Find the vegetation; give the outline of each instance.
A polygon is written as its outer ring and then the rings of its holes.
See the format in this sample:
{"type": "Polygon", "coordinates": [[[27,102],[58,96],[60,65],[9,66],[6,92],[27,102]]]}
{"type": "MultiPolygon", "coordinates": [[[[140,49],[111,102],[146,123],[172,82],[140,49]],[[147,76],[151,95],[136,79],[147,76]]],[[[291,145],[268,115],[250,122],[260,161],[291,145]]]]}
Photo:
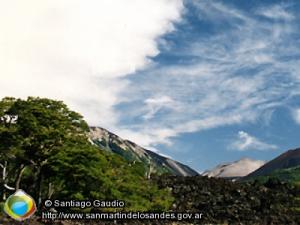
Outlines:
{"type": "Polygon", "coordinates": [[[286,182],[290,185],[294,187],[296,191],[294,195],[294,203],[291,207],[298,213],[300,212],[300,166],[296,166],[298,167],[294,167],[285,169],[276,170],[270,174],[265,176],[261,176],[253,178],[250,179],[250,181],[254,182],[257,184],[264,185],[269,182],[271,181],[276,182],[286,182]]]}
{"type": "Polygon", "coordinates": [[[0,168],[3,175],[0,182],[1,187],[0,191],[3,201],[10,194],[21,187],[35,198],[40,206],[42,199],[52,198],[69,199],[116,199],[125,201],[127,210],[165,210],[169,208],[173,200],[169,192],[164,189],[158,189],[157,185],[145,178],[145,172],[142,165],[138,163],[130,164],[115,154],[100,150],[89,142],[87,135],[89,128],[81,115],[69,109],[63,102],[42,98],[30,97],[26,100],[11,98],[5,98],[0,101],[0,168]]]}
{"type": "Polygon", "coordinates": [[[251,178],[251,180],[256,180],[262,183],[264,183],[270,179],[278,179],[278,180],[287,182],[292,184],[299,183],[300,183],[300,166],[296,166],[298,167],[294,167],[285,169],[276,170],[272,173],[268,175],[264,176],[254,177],[256,178],[251,178]]]}

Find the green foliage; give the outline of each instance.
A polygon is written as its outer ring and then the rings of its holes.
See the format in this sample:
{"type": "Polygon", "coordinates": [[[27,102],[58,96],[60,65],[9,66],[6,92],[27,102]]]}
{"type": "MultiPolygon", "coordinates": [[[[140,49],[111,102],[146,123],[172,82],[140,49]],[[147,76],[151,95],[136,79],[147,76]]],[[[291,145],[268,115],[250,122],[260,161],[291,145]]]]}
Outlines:
{"type": "Polygon", "coordinates": [[[300,183],[300,166],[296,166],[298,167],[295,167],[284,169],[277,170],[270,174],[271,175],[257,177],[255,178],[254,179],[261,183],[264,183],[270,179],[276,179],[287,182],[292,184],[299,183],[300,183]]]}
{"type": "Polygon", "coordinates": [[[159,163],[156,163],[155,160],[149,161],[149,157],[141,157],[136,154],[134,150],[133,150],[129,147],[120,147],[120,145],[116,143],[107,141],[108,140],[103,139],[101,140],[93,140],[94,143],[100,148],[104,149],[108,151],[111,151],[115,153],[125,159],[129,162],[137,162],[141,163],[142,166],[143,164],[143,170],[149,170],[150,164],[153,169],[152,174],[152,175],[156,174],[157,175],[167,174],[171,174],[172,172],[170,168],[163,166],[159,165],[159,163]]]}
{"type": "MultiPolygon", "coordinates": [[[[173,200],[170,193],[164,189],[159,189],[157,185],[151,181],[144,178],[145,170],[142,163],[129,163],[115,154],[101,150],[90,143],[87,137],[88,126],[81,115],[69,109],[63,102],[47,99],[30,97],[26,100],[10,98],[1,99],[0,104],[0,163],[7,165],[7,176],[5,183],[25,190],[40,202],[41,198],[75,199],[79,200],[88,199],[113,199],[124,200],[126,204],[126,209],[135,210],[168,210],[173,200]]],[[[0,194],[5,195],[4,191],[0,194]]]]}
{"type": "Polygon", "coordinates": [[[3,161],[8,164],[7,169],[10,170],[11,175],[7,178],[7,182],[12,183],[18,190],[21,180],[22,174],[27,167],[31,167],[31,171],[36,179],[34,182],[36,186],[34,194],[36,198],[40,199],[41,188],[42,182],[45,175],[43,172],[45,166],[47,166],[49,157],[61,150],[62,146],[66,143],[75,143],[79,140],[83,139],[87,139],[88,126],[81,115],[73,111],[69,110],[67,106],[62,102],[43,98],[36,98],[30,97],[26,100],[10,98],[4,98],[0,103],[0,114],[1,122],[0,127],[1,156],[3,161]]]}
{"type": "Polygon", "coordinates": [[[99,149],[91,145],[81,146],[69,146],[50,159],[51,163],[47,174],[52,174],[48,182],[52,182],[57,189],[53,197],[63,199],[77,199],[81,200],[86,199],[113,199],[124,200],[126,203],[126,209],[135,210],[165,210],[169,208],[172,200],[169,193],[164,190],[159,190],[156,185],[143,177],[144,173],[143,166],[139,164],[129,164],[117,155],[104,151],[99,151],[99,149]],[[65,174],[69,174],[69,179],[65,179],[65,174]]]}
{"type": "Polygon", "coordinates": [[[4,204],[4,202],[0,202],[0,213],[3,212],[5,202],[4,204]]]}

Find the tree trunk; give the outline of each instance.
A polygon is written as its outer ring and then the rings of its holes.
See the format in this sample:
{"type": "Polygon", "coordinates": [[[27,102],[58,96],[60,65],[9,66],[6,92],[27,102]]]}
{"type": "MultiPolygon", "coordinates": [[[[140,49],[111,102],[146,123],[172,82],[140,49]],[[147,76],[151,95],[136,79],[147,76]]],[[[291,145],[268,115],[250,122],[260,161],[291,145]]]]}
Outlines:
{"type": "Polygon", "coordinates": [[[6,190],[14,190],[14,188],[9,186],[7,183],[7,164],[8,164],[6,160],[4,164],[0,164],[0,166],[2,169],[2,175],[3,187],[2,200],[6,200],[6,190]]]}
{"type": "Polygon", "coordinates": [[[6,170],[7,162],[6,160],[4,164],[0,164],[0,165],[2,169],[2,177],[3,187],[2,200],[6,200],[6,190],[5,186],[6,182],[6,170]]]}
{"type": "Polygon", "coordinates": [[[40,208],[42,201],[42,188],[43,176],[41,173],[40,177],[39,190],[38,201],[38,205],[40,208]]]}
{"type": "Polygon", "coordinates": [[[23,174],[26,168],[27,167],[22,164],[18,172],[18,174],[16,178],[15,187],[16,190],[20,189],[20,185],[22,177],[23,174]]]}
{"type": "Polygon", "coordinates": [[[51,198],[54,192],[54,189],[52,184],[51,181],[48,185],[48,197],[47,195],[48,199],[52,199],[51,198]]]}
{"type": "Polygon", "coordinates": [[[149,169],[147,173],[147,179],[149,180],[151,177],[153,170],[152,164],[150,162],[149,165],[149,169]]]}
{"type": "Polygon", "coordinates": [[[35,194],[38,201],[37,202],[37,207],[39,208],[41,206],[42,194],[42,186],[43,178],[42,171],[42,167],[40,167],[42,166],[38,167],[37,172],[36,190],[36,194],[35,194]]]}

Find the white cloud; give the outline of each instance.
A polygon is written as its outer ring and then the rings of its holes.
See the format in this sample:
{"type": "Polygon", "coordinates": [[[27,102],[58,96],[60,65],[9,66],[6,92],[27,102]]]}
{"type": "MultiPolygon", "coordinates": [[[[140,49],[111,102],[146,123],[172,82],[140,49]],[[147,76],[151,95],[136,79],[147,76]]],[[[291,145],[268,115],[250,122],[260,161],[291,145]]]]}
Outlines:
{"type": "MultiPolygon", "coordinates": [[[[181,62],[177,64],[157,65],[136,76],[135,85],[129,90],[123,93],[129,99],[137,105],[140,101],[138,109],[130,108],[131,121],[137,121],[130,124],[124,124],[124,128],[144,135],[144,140],[134,139],[134,135],[128,137],[132,137],[134,141],[142,142],[147,146],[154,146],[158,144],[172,144],[172,138],[188,132],[195,132],[225,126],[266,120],[270,119],[271,112],[278,107],[286,105],[291,98],[299,93],[298,81],[300,80],[299,71],[299,58],[288,56],[297,55],[296,49],[300,50],[294,41],[293,34],[298,31],[298,27],[294,20],[283,23],[279,21],[263,21],[256,15],[226,5],[219,2],[209,1],[192,1],[191,3],[198,11],[200,20],[204,20],[212,26],[212,30],[218,28],[222,30],[211,35],[206,34],[202,36],[197,34],[197,38],[188,36],[192,41],[177,50],[177,48],[169,50],[171,54],[188,58],[188,63],[181,62]],[[145,115],[145,111],[149,111],[149,106],[144,104],[144,99],[156,98],[156,96],[168,96],[176,105],[176,109],[171,108],[162,115],[151,113],[151,121],[140,122],[145,115]],[[226,17],[225,26],[220,26],[224,21],[226,17]]],[[[257,148],[261,148],[260,142],[254,138],[257,148]]],[[[275,147],[270,145],[271,150],[275,147]]]]}
{"type": "Polygon", "coordinates": [[[168,96],[158,96],[153,98],[149,98],[144,101],[146,105],[147,111],[147,113],[142,117],[147,120],[153,118],[157,112],[158,113],[160,110],[165,109],[174,109],[176,108],[176,104],[173,99],[172,99],[168,96]]]}
{"type": "Polygon", "coordinates": [[[191,1],[192,5],[196,6],[197,10],[200,12],[198,16],[202,19],[205,20],[210,19],[215,20],[213,19],[218,18],[223,21],[226,20],[230,20],[234,18],[242,20],[249,19],[244,13],[238,10],[233,7],[226,6],[226,5],[216,1],[191,1]]]}
{"type": "Polygon", "coordinates": [[[274,150],[278,148],[276,145],[265,143],[255,137],[250,135],[244,131],[239,131],[238,135],[238,139],[233,142],[230,146],[231,149],[240,151],[255,150],[274,150]]]}
{"type": "Polygon", "coordinates": [[[113,131],[122,137],[131,140],[148,149],[153,149],[154,144],[162,144],[170,146],[173,144],[171,138],[179,135],[183,133],[190,133],[210,129],[227,125],[237,124],[241,122],[242,117],[237,115],[229,116],[224,115],[219,117],[207,117],[209,118],[195,120],[191,119],[187,121],[179,122],[174,122],[174,126],[170,126],[167,123],[166,126],[162,126],[166,123],[161,122],[159,125],[156,120],[153,125],[145,123],[143,127],[143,125],[131,126],[131,129],[119,127],[114,129],[113,131]]]}
{"type": "Polygon", "coordinates": [[[109,127],[113,126],[118,122],[119,114],[113,110],[113,106],[122,100],[121,93],[129,84],[120,78],[148,66],[151,62],[150,57],[156,56],[159,52],[157,40],[160,36],[175,29],[172,23],[179,20],[183,6],[181,0],[89,0],[85,1],[77,0],[12,0],[8,1],[0,0],[0,7],[0,97],[8,96],[25,97],[30,95],[54,98],[63,100],[74,109],[84,114],[90,123],[109,127]]]}
{"type": "Polygon", "coordinates": [[[287,21],[295,19],[294,15],[286,10],[286,6],[284,5],[278,4],[280,5],[274,5],[270,7],[265,7],[258,10],[257,13],[258,14],[271,19],[280,20],[287,20],[287,21]]]}
{"type": "Polygon", "coordinates": [[[218,26],[221,30],[213,35],[200,35],[179,51],[166,40],[158,40],[162,35],[173,30],[174,21],[180,21],[183,5],[181,0],[46,0],[42,1],[34,0],[12,0],[8,1],[0,0],[0,29],[2,34],[0,38],[0,97],[8,96],[25,97],[29,95],[54,98],[63,100],[73,109],[83,113],[91,125],[100,125],[123,137],[152,148],[157,144],[172,144],[171,138],[186,132],[193,132],[246,122],[253,122],[267,111],[271,111],[284,103],[284,99],[300,93],[292,81],[296,79],[300,81],[298,60],[293,60],[281,62],[280,58],[299,53],[300,48],[289,36],[296,31],[293,20],[286,18],[286,24],[276,20],[263,22],[254,15],[216,1],[191,1],[201,20],[207,20],[213,27],[215,23],[223,24],[224,20],[231,26],[218,26]],[[159,53],[159,43],[176,56],[187,56],[193,59],[188,64],[182,63],[171,65],[152,64],[151,58],[159,53]],[[135,74],[140,80],[127,80],[129,74],[135,74]],[[127,105],[119,111],[115,108],[120,103],[127,105]],[[124,118],[131,122],[123,122],[124,118]]]}
{"type": "Polygon", "coordinates": [[[293,111],[293,115],[294,119],[296,122],[296,123],[300,124],[300,108],[298,108],[299,109],[296,109],[293,111]]]}

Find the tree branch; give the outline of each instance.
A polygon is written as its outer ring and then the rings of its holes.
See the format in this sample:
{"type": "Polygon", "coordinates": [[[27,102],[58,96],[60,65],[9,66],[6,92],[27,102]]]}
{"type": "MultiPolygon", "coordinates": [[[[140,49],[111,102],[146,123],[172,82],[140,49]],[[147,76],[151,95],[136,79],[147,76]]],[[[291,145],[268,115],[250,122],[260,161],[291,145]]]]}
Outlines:
{"type": "Polygon", "coordinates": [[[9,190],[15,190],[15,188],[13,187],[11,187],[6,184],[4,184],[4,187],[9,190]]]}

